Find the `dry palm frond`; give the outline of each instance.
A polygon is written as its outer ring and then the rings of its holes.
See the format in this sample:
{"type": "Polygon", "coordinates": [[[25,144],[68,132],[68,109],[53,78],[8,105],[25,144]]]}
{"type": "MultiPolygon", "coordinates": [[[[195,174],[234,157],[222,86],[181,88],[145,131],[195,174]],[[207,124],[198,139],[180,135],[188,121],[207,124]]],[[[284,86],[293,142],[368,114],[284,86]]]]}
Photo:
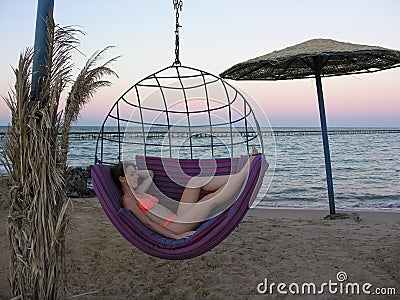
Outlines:
{"type": "Polygon", "coordinates": [[[76,119],[80,109],[99,87],[109,85],[109,82],[101,80],[103,75],[116,75],[108,66],[114,59],[108,61],[100,67],[93,67],[103,50],[90,59],[73,86],[65,111],[64,120],[59,110],[61,94],[71,79],[72,64],[71,59],[71,52],[77,46],[78,40],[74,37],[79,31],[69,27],[57,28],[50,17],[48,23],[48,57],[43,78],[40,81],[40,91],[38,99],[31,95],[30,84],[31,69],[34,55],[32,49],[28,49],[21,55],[18,67],[14,71],[16,78],[15,90],[4,98],[11,111],[12,123],[3,145],[6,165],[12,166],[11,173],[12,181],[10,210],[7,223],[10,246],[10,281],[13,294],[17,297],[39,299],[54,299],[65,296],[65,286],[60,281],[65,275],[64,252],[65,231],[68,219],[66,215],[69,201],[65,198],[65,189],[66,151],[68,147],[68,131],[72,120],[76,119]],[[62,141],[66,146],[61,148],[58,133],[62,125],[66,135],[62,141]],[[62,291],[60,296],[60,286],[62,291]]]}
{"type": "Polygon", "coordinates": [[[31,99],[30,80],[33,55],[33,51],[29,49],[21,56],[19,65],[15,72],[16,80],[15,91],[9,95],[6,101],[12,113],[12,125],[4,146],[5,154],[13,166],[11,173],[13,182],[10,210],[8,220],[8,231],[10,243],[10,281],[13,294],[25,298],[46,299],[55,298],[58,293],[58,285],[60,276],[63,272],[62,265],[63,242],[65,234],[67,201],[64,197],[64,185],[63,170],[59,165],[57,136],[60,119],[58,108],[60,101],[60,94],[65,85],[69,80],[71,67],[67,45],[60,35],[54,33],[54,23],[49,19],[48,26],[49,30],[48,53],[45,75],[42,79],[41,91],[39,99],[31,99]]]}
{"type": "Polygon", "coordinates": [[[64,119],[61,141],[61,146],[63,153],[61,158],[65,163],[68,149],[68,135],[71,124],[77,120],[81,109],[92,97],[97,90],[102,87],[110,86],[112,82],[101,79],[106,75],[118,77],[118,76],[110,67],[111,64],[117,60],[120,56],[118,56],[108,60],[100,66],[96,66],[106,52],[113,47],[109,46],[100,51],[95,52],[88,60],[84,67],[80,72],[71,88],[71,90],[67,98],[64,119]]]}
{"type": "Polygon", "coordinates": [[[107,51],[113,47],[109,46],[100,51],[98,51],[91,56],[77,77],[68,96],[67,101],[65,115],[65,120],[73,122],[77,120],[80,109],[89,101],[97,90],[102,87],[109,86],[112,82],[101,79],[106,75],[118,76],[109,66],[119,58],[119,56],[111,59],[107,61],[100,66],[96,66],[96,65],[107,51]]]}

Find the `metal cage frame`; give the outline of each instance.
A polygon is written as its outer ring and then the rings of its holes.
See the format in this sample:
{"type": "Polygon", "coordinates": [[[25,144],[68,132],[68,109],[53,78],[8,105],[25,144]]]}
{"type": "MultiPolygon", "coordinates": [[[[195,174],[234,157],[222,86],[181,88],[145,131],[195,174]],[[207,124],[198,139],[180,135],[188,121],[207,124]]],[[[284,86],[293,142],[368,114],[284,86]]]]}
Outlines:
{"type": "Polygon", "coordinates": [[[112,144],[117,152],[115,159],[122,160],[124,148],[130,145],[142,146],[143,155],[148,155],[151,149],[157,149],[164,154],[166,148],[169,157],[174,157],[176,150],[190,152],[190,159],[198,158],[194,149],[200,150],[207,149],[210,157],[217,157],[216,149],[223,147],[229,150],[230,157],[234,157],[234,148],[241,144],[245,146],[249,155],[252,146],[256,145],[263,152],[264,148],[261,130],[253,110],[247,100],[240,91],[223,79],[208,72],[191,67],[176,65],[171,65],[144,78],[132,86],[114,103],[101,126],[96,143],[95,163],[112,164],[116,161],[109,161],[104,154],[106,146],[112,144]],[[192,93],[196,94],[197,102],[203,102],[203,109],[192,109],[191,107],[192,93]],[[180,135],[187,138],[186,143],[174,143],[173,135],[180,135]],[[180,100],[171,104],[168,93],[178,93],[180,100]],[[226,118],[216,121],[216,116],[223,113],[227,113],[226,118]],[[204,119],[204,123],[198,124],[193,120],[200,116],[204,119]],[[213,89],[218,89],[219,95],[212,97],[213,89]],[[149,103],[150,99],[146,102],[146,97],[156,97],[155,101],[149,103]],[[181,117],[178,122],[183,120],[185,124],[176,124],[177,115],[181,117]],[[182,109],[173,108],[178,102],[182,103],[182,109]],[[113,124],[114,130],[108,131],[109,122],[113,124]],[[223,134],[226,140],[222,143],[219,134],[223,134]],[[131,115],[127,117],[127,108],[132,109],[131,115]],[[203,144],[195,143],[198,138],[202,138],[203,144]],[[144,96],[144,90],[153,92],[144,96]],[[148,115],[152,115],[156,117],[150,121],[148,115]],[[126,130],[132,126],[136,129],[132,131],[126,130]],[[136,139],[129,138],[130,135],[134,135],[136,139]],[[159,138],[164,139],[160,145],[159,138]]]}

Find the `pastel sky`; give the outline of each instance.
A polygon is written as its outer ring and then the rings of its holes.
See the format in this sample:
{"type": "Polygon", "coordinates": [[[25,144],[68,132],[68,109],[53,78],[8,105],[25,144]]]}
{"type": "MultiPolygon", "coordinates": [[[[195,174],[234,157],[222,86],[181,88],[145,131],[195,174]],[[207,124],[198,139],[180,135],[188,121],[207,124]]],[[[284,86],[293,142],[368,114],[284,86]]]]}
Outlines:
{"type": "MultiPolygon", "coordinates": [[[[239,62],[315,38],[331,38],[339,41],[378,46],[400,50],[399,26],[400,1],[396,0],[250,0],[185,0],[181,17],[181,60],[183,65],[191,66],[217,74],[239,62]]],[[[115,45],[109,56],[124,55],[113,67],[121,78],[113,80],[113,86],[98,92],[93,100],[82,111],[78,125],[100,125],[114,102],[129,87],[144,77],[174,62],[174,13],[172,0],[154,0],[148,1],[126,0],[55,0],[54,14],[56,22],[61,25],[76,25],[87,33],[81,39],[80,51],[86,55],[75,53],[73,60],[78,70],[93,52],[108,45],[115,45]]],[[[363,127],[400,127],[400,68],[370,74],[325,78],[323,84],[328,125],[332,127],[358,126],[363,127]]],[[[255,82],[231,81],[234,85],[247,92],[264,112],[273,127],[286,126],[319,126],[319,119],[315,83],[312,79],[280,82],[272,81],[255,82]]],[[[0,95],[4,97],[15,83],[11,66],[16,66],[19,54],[24,48],[33,45],[37,0],[0,0],[1,53],[0,58],[0,95]]],[[[7,125],[10,121],[10,113],[4,101],[0,99],[0,125],[7,125]]],[[[260,125],[266,125],[267,121],[261,118],[260,125]]]]}

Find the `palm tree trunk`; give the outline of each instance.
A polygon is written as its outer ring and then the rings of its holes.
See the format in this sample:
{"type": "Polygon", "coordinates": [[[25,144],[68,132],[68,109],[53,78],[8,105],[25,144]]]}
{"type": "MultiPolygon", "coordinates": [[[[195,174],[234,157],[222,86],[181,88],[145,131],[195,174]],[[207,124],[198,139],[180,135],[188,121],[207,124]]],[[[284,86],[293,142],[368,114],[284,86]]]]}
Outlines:
{"type": "Polygon", "coordinates": [[[48,108],[29,103],[29,68],[32,58],[32,52],[27,52],[25,56],[21,57],[20,68],[15,71],[17,78],[14,102],[10,108],[14,108],[12,126],[5,142],[4,151],[12,163],[12,183],[11,204],[8,219],[8,233],[10,245],[10,282],[13,295],[31,299],[55,299],[65,294],[65,289],[61,287],[62,292],[58,291],[60,284],[59,278],[63,273],[63,252],[66,224],[66,212],[68,203],[64,197],[64,180],[58,164],[58,143],[57,139],[58,131],[58,118],[54,118],[48,108]]]}
{"type": "Polygon", "coordinates": [[[48,56],[45,75],[41,84],[40,99],[31,99],[30,79],[33,56],[33,51],[29,49],[21,55],[18,68],[14,70],[16,78],[15,90],[5,99],[12,113],[12,125],[3,144],[4,154],[8,165],[12,165],[11,176],[12,181],[10,210],[7,224],[10,247],[10,282],[13,295],[23,299],[52,299],[65,298],[66,292],[65,243],[65,233],[68,220],[67,211],[69,202],[65,195],[65,182],[69,141],[68,136],[71,124],[76,120],[82,107],[100,87],[111,85],[109,81],[100,80],[105,75],[116,75],[108,66],[111,62],[115,61],[118,57],[109,60],[101,66],[95,66],[101,56],[109,47],[94,54],[88,61],[71,87],[63,116],[59,111],[60,96],[70,78],[72,68],[70,52],[75,49],[78,42],[74,35],[79,31],[69,27],[56,29],[51,16],[48,20],[48,56]],[[58,135],[62,127],[61,141],[58,135]]]}

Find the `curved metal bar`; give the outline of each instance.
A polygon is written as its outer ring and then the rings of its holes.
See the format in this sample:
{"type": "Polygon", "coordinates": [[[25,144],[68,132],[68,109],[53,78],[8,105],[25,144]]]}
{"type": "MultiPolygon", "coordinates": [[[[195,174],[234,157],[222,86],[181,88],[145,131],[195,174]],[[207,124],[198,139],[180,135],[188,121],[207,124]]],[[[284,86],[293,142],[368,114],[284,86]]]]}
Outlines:
{"type": "MultiPolygon", "coordinates": [[[[204,84],[200,84],[191,86],[185,86],[185,89],[188,90],[198,88],[204,85],[206,85],[220,81],[218,80],[220,79],[216,79],[216,80],[208,82],[204,84]]],[[[148,87],[157,88],[160,86],[153,84],[139,84],[136,86],[144,87],[148,87]]],[[[179,90],[182,88],[180,87],[176,87],[165,85],[161,85],[162,89],[163,88],[174,90],[179,90]]]]}
{"type": "MultiPolygon", "coordinates": [[[[167,123],[168,132],[167,130],[169,145],[171,145],[171,141],[170,126],[170,117],[169,115],[167,103],[162,86],[159,85],[160,90],[162,97],[165,109],[164,111],[166,115],[167,123]]],[[[159,80],[157,76],[155,76],[157,83],[159,83],[159,80]]],[[[169,149],[170,154],[170,158],[172,155],[171,148],[169,149]]]]}
{"type": "MultiPolygon", "coordinates": [[[[147,110],[157,112],[166,112],[166,110],[158,108],[146,107],[140,106],[143,110],[147,110]]],[[[185,116],[187,112],[186,111],[182,111],[172,110],[170,108],[169,113],[174,114],[185,114],[185,116]]],[[[211,108],[210,111],[214,111],[221,110],[229,106],[229,104],[225,104],[227,105],[223,105],[216,108],[211,108]]],[[[134,104],[129,102],[125,99],[121,97],[121,98],[126,104],[136,108],[139,108],[139,105],[134,104]]],[[[194,110],[190,112],[194,114],[208,112],[207,108],[203,110],[194,110]]]]}
{"type": "Polygon", "coordinates": [[[120,124],[120,120],[121,120],[119,116],[119,104],[118,102],[117,109],[117,114],[118,120],[117,118],[118,130],[118,161],[121,161],[122,148],[121,145],[121,135],[120,124]]]}
{"type": "Polygon", "coordinates": [[[135,86],[135,89],[138,101],[138,107],[139,109],[142,127],[143,143],[144,149],[144,153],[146,156],[146,142],[144,132],[144,127],[143,116],[142,109],[141,105],[140,96],[137,86],[135,86]]]}
{"type": "MultiPolygon", "coordinates": [[[[99,157],[104,161],[104,147],[110,144],[118,145],[118,155],[120,160],[124,145],[142,145],[145,156],[150,149],[157,152],[169,148],[169,154],[171,158],[174,150],[180,148],[190,150],[190,158],[194,157],[194,149],[208,148],[212,157],[216,154],[215,150],[228,147],[232,156],[237,145],[246,145],[248,152],[251,141],[257,140],[262,152],[264,151],[260,127],[253,110],[245,97],[234,87],[230,83],[219,77],[204,71],[195,68],[175,65],[167,67],[142,79],[132,86],[114,103],[101,127],[96,145],[95,163],[99,157]],[[160,93],[159,100],[163,107],[150,107],[144,103],[141,94],[147,88],[156,90],[160,93]],[[171,109],[168,104],[169,91],[173,90],[182,91],[185,109],[181,110],[171,109]],[[129,136],[129,131],[125,130],[122,137],[122,127],[124,123],[128,129],[129,124],[137,125],[141,128],[140,137],[129,136]],[[129,111],[129,106],[139,110],[140,116],[135,120],[121,116],[122,109],[129,111]],[[116,120],[118,133],[115,137],[106,134],[107,120],[116,120]],[[206,105],[205,109],[189,110],[189,103],[190,99],[203,100],[206,105]],[[181,138],[173,139],[173,133],[180,135],[179,131],[170,131],[176,124],[175,129],[182,129],[182,133],[189,138],[183,145],[181,138]],[[211,84],[217,84],[224,96],[212,98],[211,84]],[[147,113],[165,114],[165,119],[157,122],[149,121],[154,117],[148,118],[147,113]],[[213,112],[218,116],[219,112],[226,114],[228,108],[228,120],[220,122],[218,118],[213,121],[213,112]],[[161,82],[167,79],[176,79],[179,83],[179,87],[171,87],[161,82]],[[174,117],[180,119],[179,115],[186,116],[187,124],[181,125],[173,123],[174,117]],[[193,116],[199,116],[204,113],[205,120],[199,124],[193,123],[193,116]],[[204,91],[197,97],[195,89],[193,98],[189,98],[188,91],[197,88],[204,91]],[[226,128],[227,136],[217,139],[219,127],[223,132],[226,128]],[[161,135],[152,137],[152,128],[159,128],[161,135]],[[169,139],[167,144],[160,143],[160,137],[169,139]],[[211,101],[217,101],[221,106],[211,107],[211,101]],[[132,97],[131,92],[135,92],[134,101],[126,99],[132,97]],[[195,84],[191,79],[198,80],[202,81],[195,84]],[[241,139],[235,139],[234,135],[240,135],[241,139]],[[175,75],[164,75],[172,71],[175,75]],[[209,131],[209,135],[204,131],[207,127],[209,131]],[[123,102],[127,107],[120,107],[123,102]],[[166,136],[161,137],[162,133],[166,136]]],[[[154,131],[155,136],[159,133],[154,131]]],[[[159,120],[156,116],[154,120],[159,120]]]]}
{"type": "Polygon", "coordinates": [[[256,127],[259,138],[261,153],[264,153],[264,146],[262,137],[261,130],[259,123],[255,115],[253,110],[248,102],[241,92],[234,87],[228,82],[225,79],[221,78],[221,80],[237,92],[243,100],[247,103],[249,108],[250,108],[249,115],[250,113],[253,117],[256,127]]]}
{"type": "MultiPolygon", "coordinates": [[[[179,81],[182,87],[182,91],[184,96],[185,105],[187,114],[187,120],[188,124],[189,138],[190,146],[192,146],[192,135],[191,126],[189,109],[188,104],[188,100],[186,94],[185,88],[183,84],[182,79],[179,75],[180,75],[179,72],[178,67],[176,67],[176,73],[177,71],[179,81]]],[[[193,153],[191,148],[191,158],[193,158],[193,153]]]]}
{"type": "MultiPolygon", "coordinates": [[[[205,84],[204,85],[206,99],[207,109],[207,114],[209,123],[211,144],[211,154],[213,158],[214,156],[214,145],[213,130],[211,114],[210,105],[208,94],[207,85],[205,84]]],[[[205,77],[203,73],[200,74],[202,74],[203,82],[205,83],[205,78],[205,77]]]]}

